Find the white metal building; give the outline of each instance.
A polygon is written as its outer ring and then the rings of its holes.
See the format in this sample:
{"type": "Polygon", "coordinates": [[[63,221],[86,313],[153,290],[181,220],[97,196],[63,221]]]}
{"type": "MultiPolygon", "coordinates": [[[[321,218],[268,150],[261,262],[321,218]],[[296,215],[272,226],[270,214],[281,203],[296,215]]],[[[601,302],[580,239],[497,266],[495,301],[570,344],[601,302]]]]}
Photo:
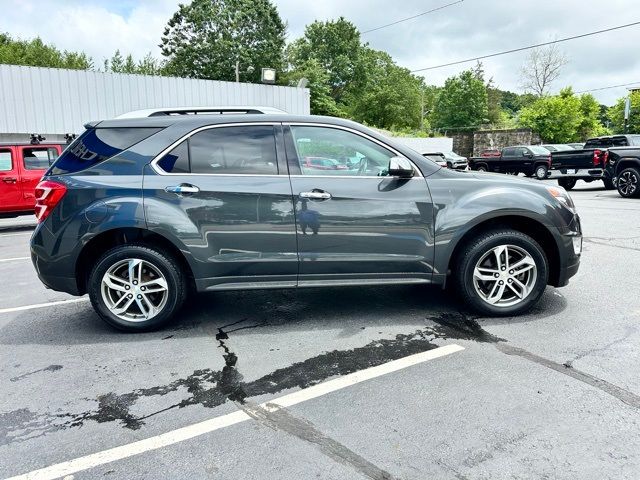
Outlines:
{"type": "Polygon", "coordinates": [[[25,141],[32,132],[44,135],[48,141],[62,140],[65,133],[80,133],[87,122],[115,117],[129,111],[150,108],[189,106],[240,105],[258,105],[275,107],[293,114],[310,114],[310,95],[308,89],[280,86],[140,75],[6,65],[0,65],[0,141],[25,141]]]}

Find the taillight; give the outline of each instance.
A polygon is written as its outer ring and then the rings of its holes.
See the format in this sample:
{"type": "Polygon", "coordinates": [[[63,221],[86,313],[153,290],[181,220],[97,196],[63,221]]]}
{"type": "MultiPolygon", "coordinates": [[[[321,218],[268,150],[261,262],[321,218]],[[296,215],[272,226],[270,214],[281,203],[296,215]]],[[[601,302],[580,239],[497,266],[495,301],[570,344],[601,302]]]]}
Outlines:
{"type": "Polygon", "coordinates": [[[600,156],[603,152],[601,150],[597,149],[595,149],[593,153],[593,162],[594,166],[596,166],[600,165],[601,160],[600,156]]]}
{"type": "Polygon", "coordinates": [[[36,187],[35,192],[36,201],[35,210],[35,215],[39,223],[40,222],[44,221],[66,193],[67,189],[64,184],[48,180],[40,182],[36,187]]]}
{"type": "Polygon", "coordinates": [[[603,168],[607,166],[609,159],[609,152],[608,150],[604,152],[603,159],[603,168]]]}
{"type": "Polygon", "coordinates": [[[552,156],[550,153],[548,156],[548,165],[549,169],[551,169],[552,163],[552,156]]]}

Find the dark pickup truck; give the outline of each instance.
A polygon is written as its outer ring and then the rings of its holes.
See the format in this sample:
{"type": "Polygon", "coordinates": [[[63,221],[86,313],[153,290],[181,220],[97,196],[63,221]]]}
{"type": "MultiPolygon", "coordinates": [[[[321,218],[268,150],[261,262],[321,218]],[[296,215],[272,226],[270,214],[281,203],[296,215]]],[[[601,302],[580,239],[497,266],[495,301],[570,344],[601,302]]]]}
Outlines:
{"type": "Polygon", "coordinates": [[[558,184],[568,190],[572,189],[579,179],[589,182],[600,180],[604,181],[605,189],[615,189],[614,178],[606,167],[609,149],[616,147],[640,146],[640,135],[616,135],[589,139],[581,150],[558,151],[551,153],[552,163],[551,169],[563,175],[558,180],[558,184]]]}
{"type": "MultiPolygon", "coordinates": [[[[636,198],[640,197],[640,146],[632,146],[628,147],[609,148],[606,170],[610,178],[616,179],[616,186],[619,193],[623,198],[636,198]]],[[[640,140],[640,136],[636,136],[635,141],[640,140]]]]}
{"type": "Polygon", "coordinates": [[[469,166],[471,170],[504,173],[516,175],[523,172],[526,176],[535,176],[540,180],[546,178],[551,165],[550,151],[540,146],[513,146],[504,148],[499,156],[495,157],[472,157],[468,159],[469,166]]]}

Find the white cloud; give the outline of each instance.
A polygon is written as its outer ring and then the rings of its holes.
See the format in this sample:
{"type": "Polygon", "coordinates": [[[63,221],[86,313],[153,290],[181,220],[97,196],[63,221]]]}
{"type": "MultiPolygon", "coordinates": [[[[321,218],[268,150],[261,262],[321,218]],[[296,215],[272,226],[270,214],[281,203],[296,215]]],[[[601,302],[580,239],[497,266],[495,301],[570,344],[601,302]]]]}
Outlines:
{"type": "MultiPolygon", "coordinates": [[[[594,0],[466,0],[460,4],[362,36],[375,48],[388,51],[400,65],[413,69],[440,64],[640,20],[637,0],[610,0],[606,2],[594,0]]],[[[1,30],[25,38],[39,36],[63,49],[87,51],[98,66],[117,49],[140,58],[148,52],[160,57],[158,45],[166,22],[177,8],[178,0],[101,0],[90,3],[79,0],[0,0],[0,6],[3,13],[1,30]]],[[[560,44],[560,48],[570,59],[554,89],[571,84],[577,91],[640,80],[640,58],[637,54],[637,47],[640,43],[640,25],[626,29],[560,44]]],[[[449,3],[445,0],[408,0],[392,2],[388,0],[326,0],[311,2],[296,0],[275,0],[281,15],[289,25],[289,40],[301,35],[305,25],[316,19],[324,20],[345,16],[363,31],[449,3]]],[[[518,91],[518,71],[526,56],[526,51],[484,60],[485,70],[501,88],[518,91]]],[[[457,73],[471,64],[449,67],[424,73],[429,82],[441,85],[446,77],[457,73]]],[[[593,92],[600,101],[610,104],[627,91],[623,88],[593,92]]]]}

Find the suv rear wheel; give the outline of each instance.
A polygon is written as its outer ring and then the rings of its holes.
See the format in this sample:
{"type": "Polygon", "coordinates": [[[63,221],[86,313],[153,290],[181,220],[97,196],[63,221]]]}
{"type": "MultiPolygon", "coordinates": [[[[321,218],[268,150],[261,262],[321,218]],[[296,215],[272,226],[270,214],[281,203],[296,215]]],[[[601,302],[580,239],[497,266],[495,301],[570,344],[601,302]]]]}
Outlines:
{"type": "Polygon", "coordinates": [[[640,196],[640,171],[635,168],[626,168],[617,176],[617,189],[620,195],[624,198],[632,198],[640,196]]]}
{"type": "Polygon", "coordinates": [[[514,230],[506,229],[482,234],[466,246],[459,259],[455,273],[456,285],[459,293],[469,306],[480,312],[491,316],[516,315],[529,310],[539,299],[546,288],[548,277],[548,263],[544,252],[538,243],[526,234],[514,230]]]}
{"type": "Polygon", "coordinates": [[[167,323],[181,306],[186,295],[186,287],[184,275],[170,256],[159,250],[142,245],[131,244],[116,247],[108,251],[100,257],[90,274],[88,282],[88,291],[93,307],[103,320],[118,329],[128,331],[146,331],[158,328],[167,323]]]}

